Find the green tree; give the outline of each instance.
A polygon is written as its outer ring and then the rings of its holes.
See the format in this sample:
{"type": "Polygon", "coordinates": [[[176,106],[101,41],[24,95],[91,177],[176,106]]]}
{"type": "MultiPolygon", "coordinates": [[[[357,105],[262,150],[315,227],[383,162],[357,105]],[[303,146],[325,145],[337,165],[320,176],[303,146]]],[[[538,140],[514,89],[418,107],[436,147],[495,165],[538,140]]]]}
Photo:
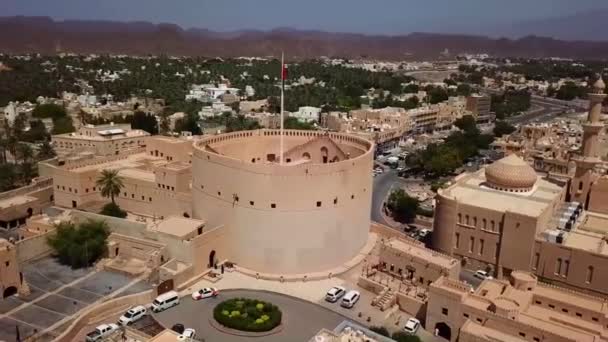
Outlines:
{"type": "Polygon", "coordinates": [[[28,185],[31,181],[37,174],[37,172],[32,163],[28,161],[29,162],[24,162],[19,165],[19,172],[21,176],[22,182],[26,185],[28,185]]]}
{"type": "Polygon", "coordinates": [[[29,162],[33,157],[33,151],[31,147],[28,144],[24,143],[19,143],[17,146],[16,153],[17,151],[17,157],[24,163],[29,162]]]}
{"type": "Polygon", "coordinates": [[[458,83],[457,89],[456,91],[459,96],[467,96],[471,95],[472,91],[472,89],[470,85],[466,83],[460,83],[459,85],[458,83]]]}
{"type": "Polygon", "coordinates": [[[59,105],[53,104],[42,104],[36,106],[32,112],[32,116],[36,118],[51,118],[56,119],[67,116],[65,109],[59,105]]]}
{"type": "Polygon", "coordinates": [[[393,332],[392,339],[398,342],[422,342],[422,340],[416,335],[414,335],[408,334],[402,331],[398,331],[394,333],[393,332]]]}
{"type": "Polygon", "coordinates": [[[107,170],[102,170],[102,171],[100,176],[96,182],[96,185],[100,187],[102,196],[111,199],[111,202],[115,204],[114,198],[120,194],[121,190],[124,186],[122,178],[118,174],[118,170],[107,170]]]}
{"type": "Polygon", "coordinates": [[[31,142],[31,143],[48,140],[50,137],[43,122],[40,120],[35,120],[30,122],[30,129],[24,133],[21,139],[24,141],[31,142]]]}
{"type": "Polygon", "coordinates": [[[473,116],[469,115],[465,115],[454,122],[454,125],[460,129],[466,132],[472,132],[477,131],[476,121],[475,120],[473,116]]]}
{"type": "Polygon", "coordinates": [[[299,121],[297,118],[293,117],[287,117],[285,118],[284,119],[284,128],[287,129],[309,130],[315,130],[316,128],[312,123],[299,121]]]}
{"type": "Polygon", "coordinates": [[[38,152],[37,158],[40,160],[46,160],[52,158],[56,156],[56,154],[53,148],[48,141],[44,141],[41,146],[38,152]]]}
{"type": "Polygon", "coordinates": [[[382,326],[372,326],[368,329],[378,334],[383,336],[390,337],[390,333],[389,333],[388,329],[382,326]]]}
{"type": "Polygon", "coordinates": [[[403,189],[398,189],[391,192],[388,199],[387,204],[387,208],[392,212],[393,218],[399,222],[405,223],[409,223],[413,221],[416,217],[416,213],[419,207],[419,201],[416,199],[407,195],[403,189]]]}
{"type": "Polygon", "coordinates": [[[102,215],[110,216],[120,218],[125,218],[127,217],[127,213],[126,211],[121,209],[117,204],[111,202],[105,205],[104,206],[100,212],[101,216],[102,215]]]}
{"type": "Polygon", "coordinates": [[[105,253],[107,249],[107,238],[110,232],[107,224],[103,221],[89,220],[78,225],[71,222],[63,222],[56,226],[56,233],[47,239],[48,243],[52,248],[60,263],[76,268],[89,267],[105,253]]]}
{"type": "Polygon", "coordinates": [[[516,127],[505,121],[499,120],[495,122],[495,126],[493,130],[494,135],[497,137],[501,137],[501,136],[513,133],[516,129],[516,127]]]}
{"type": "Polygon", "coordinates": [[[15,183],[17,179],[17,176],[14,164],[0,164],[0,192],[8,191],[15,188],[15,183]]]}
{"type": "Polygon", "coordinates": [[[68,116],[64,116],[66,117],[53,118],[53,125],[52,134],[61,134],[70,133],[75,131],[72,118],[68,116]]]}
{"type": "Polygon", "coordinates": [[[153,135],[158,134],[158,123],[155,116],[150,114],[147,114],[141,111],[136,111],[132,117],[130,122],[133,129],[140,129],[145,131],[153,135]]]}

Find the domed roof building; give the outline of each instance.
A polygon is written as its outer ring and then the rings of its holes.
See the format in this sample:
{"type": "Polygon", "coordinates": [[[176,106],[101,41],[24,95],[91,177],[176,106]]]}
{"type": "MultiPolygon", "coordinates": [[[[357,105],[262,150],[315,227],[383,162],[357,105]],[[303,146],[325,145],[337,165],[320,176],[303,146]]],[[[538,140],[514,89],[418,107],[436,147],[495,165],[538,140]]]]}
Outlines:
{"type": "Polygon", "coordinates": [[[492,164],[485,169],[485,176],[487,181],[486,185],[497,190],[512,192],[527,192],[533,189],[538,177],[533,168],[523,160],[514,154],[512,154],[492,164]]]}

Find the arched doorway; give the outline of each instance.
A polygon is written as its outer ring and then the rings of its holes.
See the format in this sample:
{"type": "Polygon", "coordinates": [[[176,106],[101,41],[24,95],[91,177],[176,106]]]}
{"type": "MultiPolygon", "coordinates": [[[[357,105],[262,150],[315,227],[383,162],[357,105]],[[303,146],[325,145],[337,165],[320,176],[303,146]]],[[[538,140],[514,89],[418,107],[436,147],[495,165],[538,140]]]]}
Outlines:
{"type": "Polygon", "coordinates": [[[17,288],[15,286],[11,286],[7,288],[6,288],[3,293],[3,298],[7,298],[8,297],[16,294],[17,292],[17,288]]]}
{"type": "Polygon", "coordinates": [[[213,267],[215,263],[216,255],[216,251],[214,250],[212,250],[209,255],[209,262],[208,267],[213,267]]]}
{"type": "Polygon", "coordinates": [[[33,214],[33,210],[32,208],[28,208],[27,211],[28,218],[29,216],[30,218],[33,214]]]}
{"type": "Polygon", "coordinates": [[[323,146],[320,150],[322,158],[323,163],[328,163],[328,151],[327,147],[323,146]]]}
{"type": "Polygon", "coordinates": [[[451,340],[451,329],[447,324],[443,322],[440,322],[435,325],[436,332],[437,331],[438,332],[438,336],[448,340],[451,340]]]}

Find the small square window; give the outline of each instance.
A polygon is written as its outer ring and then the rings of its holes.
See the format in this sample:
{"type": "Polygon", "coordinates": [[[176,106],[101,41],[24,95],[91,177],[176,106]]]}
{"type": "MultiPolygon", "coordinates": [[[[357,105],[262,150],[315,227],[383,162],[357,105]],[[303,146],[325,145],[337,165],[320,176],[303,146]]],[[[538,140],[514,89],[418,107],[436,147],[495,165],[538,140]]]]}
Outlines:
{"type": "Polygon", "coordinates": [[[536,337],[533,337],[533,341],[538,342],[540,342],[540,338],[536,337]]]}
{"type": "Polygon", "coordinates": [[[134,198],[134,194],[131,194],[131,197],[134,198]]]}
{"type": "Polygon", "coordinates": [[[204,185],[202,185],[199,187],[203,190],[204,189],[204,185]]]}
{"type": "Polygon", "coordinates": [[[521,332],[519,332],[519,334],[521,337],[525,337],[527,335],[525,333],[521,332]]]}
{"type": "Polygon", "coordinates": [[[351,199],[354,199],[355,198],[354,193],[352,196],[351,194],[351,199]]]}
{"type": "Polygon", "coordinates": [[[322,203],[321,201],[317,201],[316,204],[317,207],[321,207],[322,203]]]}
{"type": "Polygon", "coordinates": [[[582,314],[577,312],[576,315],[578,317],[582,317],[582,314]]]}
{"type": "Polygon", "coordinates": [[[600,320],[596,317],[592,317],[592,319],[594,322],[598,322],[600,320]]]}
{"type": "Polygon", "coordinates": [[[276,208],[276,204],[274,203],[272,203],[271,206],[271,208],[276,208]]]}
{"type": "Polygon", "coordinates": [[[448,315],[448,309],[446,308],[442,308],[442,314],[444,315],[448,315]]]}
{"type": "Polygon", "coordinates": [[[149,199],[150,203],[152,200],[152,198],[150,196],[149,199]]]}
{"type": "Polygon", "coordinates": [[[145,200],[145,196],[141,196],[141,199],[144,200],[145,200]]]}
{"type": "Polygon", "coordinates": [[[540,305],[542,305],[542,302],[537,300],[536,299],[535,304],[540,305]]]}
{"type": "Polygon", "coordinates": [[[219,190],[217,193],[218,196],[221,196],[221,192],[219,190]]]}
{"type": "Polygon", "coordinates": [[[466,318],[469,318],[469,314],[465,313],[462,315],[466,318]]]}
{"type": "Polygon", "coordinates": [[[10,261],[6,261],[5,264],[7,268],[10,264],[10,261]]]}
{"type": "Polygon", "coordinates": [[[552,304],[547,305],[552,309],[555,309],[555,306],[552,304]]]}
{"type": "Polygon", "coordinates": [[[338,198],[335,198],[333,202],[334,202],[335,206],[338,202],[338,198]]]}
{"type": "Polygon", "coordinates": [[[481,318],[477,318],[476,320],[478,323],[482,323],[482,319],[481,318]]]}
{"type": "Polygon", "coordinates": [[[254,201],[251,201],[249,202],[252,207],[254,205],[254,201]]]}
{"type": "Polygon", "coordinates": [[[568,309],[564,308],[562,308],[562,310],[564,313],[568,313],[568,309]]]}

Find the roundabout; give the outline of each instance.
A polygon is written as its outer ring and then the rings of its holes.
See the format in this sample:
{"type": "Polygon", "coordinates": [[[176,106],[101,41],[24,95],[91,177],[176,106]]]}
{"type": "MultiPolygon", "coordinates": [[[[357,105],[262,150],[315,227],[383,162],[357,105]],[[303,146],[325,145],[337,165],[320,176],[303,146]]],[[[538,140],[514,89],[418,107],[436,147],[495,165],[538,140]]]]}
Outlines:
{"type": "MultiPolygon", "coordinates": [[[[347,318],[322,306],[307,301],[276,293],[251,290],[222,290],[217,297],[194,301],[189,295],[180,299],[180,304],[165,311],[154,314],[154,318],[165,327],[169,328],[178,323],[182,324],[187,328],[194,328],[197,332],[197,336],[207,341],[237,342],[249,340],[253,337],[262,336],[264,341],[307,341],[323,328],[332,329],[347,318]],[[227,301],[232,300],[234,305],[241,298],[255,299],[257,305],[261,301],[277,307],[280,312],[280,323],[266,332],[247,332],[228,328],[218,323],[214,318],[214,309],[227,301]]],[[[222,314],[223,308],[218,314],[222,314]]]]}

